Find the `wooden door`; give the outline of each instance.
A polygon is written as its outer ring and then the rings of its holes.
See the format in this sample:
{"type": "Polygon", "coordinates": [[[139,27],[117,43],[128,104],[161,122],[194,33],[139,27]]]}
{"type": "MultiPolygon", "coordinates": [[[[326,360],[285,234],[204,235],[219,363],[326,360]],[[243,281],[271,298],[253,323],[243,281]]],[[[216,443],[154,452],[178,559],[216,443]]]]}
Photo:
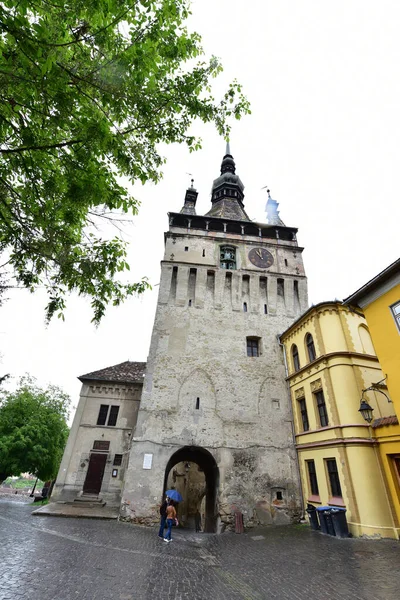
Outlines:
{"type": "Polygon", "coordinates": [[[90,459],[87,473],[83,488],[83,493],[92,494],[98,494],[100,491],[105,468],[107,458],[107,454],[91,453],[90,459]]]}

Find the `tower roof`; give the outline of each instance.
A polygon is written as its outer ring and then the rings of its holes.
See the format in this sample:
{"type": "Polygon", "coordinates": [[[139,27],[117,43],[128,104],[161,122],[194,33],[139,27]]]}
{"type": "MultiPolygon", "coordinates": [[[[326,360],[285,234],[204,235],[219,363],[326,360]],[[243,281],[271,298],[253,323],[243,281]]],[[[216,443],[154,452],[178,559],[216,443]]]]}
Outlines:
{"type": "Polygon", "coordinates": [[[212,207],[207,216],[226,218],[240,220],[250,220],[244,209],[243,201],[244,197],[244,185],[238,175],[236,175],[236,165],[230,151],[229,141],[226,145],[226,151],[221,164],[221,173],[219,177],[215,179],[212,186],[211,195],[212,207]]]}

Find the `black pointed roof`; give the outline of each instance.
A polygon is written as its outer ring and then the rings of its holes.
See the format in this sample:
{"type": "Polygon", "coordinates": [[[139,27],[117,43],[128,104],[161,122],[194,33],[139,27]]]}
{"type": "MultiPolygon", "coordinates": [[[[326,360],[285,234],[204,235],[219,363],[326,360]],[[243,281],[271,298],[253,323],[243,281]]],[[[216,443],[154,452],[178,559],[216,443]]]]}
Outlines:
{"type": "Polygon", "coordinates": [[[236,168],[235,163],[230,151],[230,146],[228,142],[226,146],[226,151],[221,164],[221,174],[218,178],[214,180],[211,192],[212,209],[205,216],[225,218],[237,220],[250,220],[244,209],[243,201],[244,197],[244,185],[238,175],[236,175],[236,168]]]}

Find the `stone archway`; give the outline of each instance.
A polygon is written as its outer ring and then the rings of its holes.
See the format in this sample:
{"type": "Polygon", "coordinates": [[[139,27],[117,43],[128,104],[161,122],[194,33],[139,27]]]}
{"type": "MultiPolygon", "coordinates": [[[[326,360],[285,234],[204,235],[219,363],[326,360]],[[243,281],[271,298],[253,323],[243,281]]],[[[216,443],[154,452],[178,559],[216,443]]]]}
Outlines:
{"type": "MultiPolygon", "coordinates": [[[[203,525],[203,530],[208,533],[217,533],[217,523],[218,511],[217,500],[219,484],[219,470],[215,460],[211,453],[204,448],[192,446],[185,446],[174,453],[170,458],[167,464],[165,472],[163,492],[167,491],[168,477],[173,468],[180,463],[188,464],[195,463],[198,467],[200,471],[204,473],[205,485],[205,519],[203,525]]],[[[204,492],[200,495],[204,496],[204,492]]]]}

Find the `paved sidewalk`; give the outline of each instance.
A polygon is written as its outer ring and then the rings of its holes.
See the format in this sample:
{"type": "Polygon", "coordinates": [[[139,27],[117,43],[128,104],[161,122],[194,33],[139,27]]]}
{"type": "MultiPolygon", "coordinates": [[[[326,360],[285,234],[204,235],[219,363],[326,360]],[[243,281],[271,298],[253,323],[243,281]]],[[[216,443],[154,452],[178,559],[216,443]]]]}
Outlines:
{"type": "Polygon", "coordinates": [[[173,531],[173,543],[167,544],[157,537],[157,531],[114,521],[36,517],[31,515],[32,506],[0,500],[0,600],[31,600],[41,598],[52,600],[236,600],[398,600],[400,585],[400,545],[397,541],[341,540],[313,532],[307,526],[283,527],[257,530],[241,535],[227,533],[220,536],[173,531]]]}

